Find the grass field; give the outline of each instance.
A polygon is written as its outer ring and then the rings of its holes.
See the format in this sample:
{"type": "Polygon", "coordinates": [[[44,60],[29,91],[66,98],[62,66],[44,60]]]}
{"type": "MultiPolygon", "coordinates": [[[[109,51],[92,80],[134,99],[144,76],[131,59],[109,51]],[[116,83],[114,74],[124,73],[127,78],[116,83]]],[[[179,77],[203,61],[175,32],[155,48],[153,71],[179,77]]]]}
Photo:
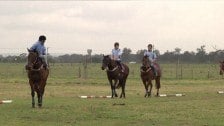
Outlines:
{"type": "MultiPolygon", "coordinates": [[[[219,90],[224,90],[224,79],[218,75],[218,65],[206,64],[182,64],[182,78],[180,66],[179,65],[177,70],[176,64],[160,64],[163,69],[162,85],[160,93],[184,93],[187,95],[183,97],[158,97],[144,98],[144,88],[139,76],[139,64],[129,64],[131,71],[127,82],[126,91],[127,99],[81,99],[77,96],[84,95],[110,95],[111,93],[106,76],[105,71],[100,70],[100,64],[92,64],[88,66],[87,77],[86,79],[78,77],[78,69],[81,68],[81,74],[83,77],[83,68],[82,64],[56,64],[51,67],[51,71],[46,89],[42,108],[31,108],[31,103],[30,88],[27,82],[26,72],[22,69],[24,64],[0,64],[0,99],[11,99],[14,101],[10,104],[0,104],[0,124],[6,126],[81,126],[88,126],[97,125],[101,126],[125,125],[140,126],[144,125],[167,126],[220,126],[224,125],[224,101],[223,103],[224,95],[215,93],[219,90]]],[[[155,93],[155,89],[153,88],[153,93],[155,93]]]]}

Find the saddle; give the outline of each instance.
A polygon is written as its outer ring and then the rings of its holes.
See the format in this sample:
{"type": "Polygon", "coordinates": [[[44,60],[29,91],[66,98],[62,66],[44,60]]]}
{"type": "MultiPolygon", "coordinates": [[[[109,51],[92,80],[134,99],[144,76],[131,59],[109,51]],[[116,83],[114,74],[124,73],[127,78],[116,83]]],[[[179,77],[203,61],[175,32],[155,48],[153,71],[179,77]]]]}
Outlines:
{"type": "Polygon", "coordinates": [[[123,73],[125,70],[125,68],[123,64],[121,63],[122,64],[118,65],[119,70],[123,73]]]}

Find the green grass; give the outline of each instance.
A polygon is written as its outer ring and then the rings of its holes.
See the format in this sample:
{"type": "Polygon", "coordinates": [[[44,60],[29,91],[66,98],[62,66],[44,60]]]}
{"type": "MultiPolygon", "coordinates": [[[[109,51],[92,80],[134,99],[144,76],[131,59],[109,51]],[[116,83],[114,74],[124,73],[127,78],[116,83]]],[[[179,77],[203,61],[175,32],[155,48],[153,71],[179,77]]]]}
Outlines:
{"type": "MultiPolygon", "coordinates": [[[[144,98],[144,88],[139,76],[139,64],[131,64],[129,65],[131,72],[127,82],[126,91],[127,99],[121,99],[117,98],[113,99],[81,99],[77,96],[84,95],[110,95],[111,93],[106,77],[105,71],[102,71],[99,64],[92,64],[88,66],[89,69],[87,79],[82,78],[78,78],[78,70],[80,65],[83,74],[82,64],[56,64],[51,67],[51,71],[46,89],[42,108],[31,108],[31,103],[30,88],[27,82],[27,76],[25,71],[23,71],[23,64],[0,64],[0,99],[11,99],[14,101],[10,104],[0,104],[0,124],[6,126],[77,126],[91,126],[95,125],[100,126],[128,125],[133,126],[148,126],[152,125],[159,126],[220,126],[224,125],[224,103],[223,101],[224,95],[215,93],[219,90],[224,90],[224,80],[218,74],[218,68],[208,64],[184,64],[183,70],[186,74],[182,74],[182,79],[176,79],[176,64],[162,64],[163,71],[163,77],[161,82],[162,86],[160,92],[169,94],[176,93],[184,93],[187,95],[183,97],[158,97],[144,98]],[[185,72],[192,69],[190,68],[194,68],[195,73],[200,73],[192,79],[190,73],[185,72]],[[207,71],[210,66],[210,71],[214,71],[208,79],[207,75],[207,71]],[[126,105],[118,105],[122,103],[126,105]]],[[[153,92],[155,95],[155,88],[153,88],[153,92]]],[[[117,93],[121,93],[119,89],[117,93]]]]}

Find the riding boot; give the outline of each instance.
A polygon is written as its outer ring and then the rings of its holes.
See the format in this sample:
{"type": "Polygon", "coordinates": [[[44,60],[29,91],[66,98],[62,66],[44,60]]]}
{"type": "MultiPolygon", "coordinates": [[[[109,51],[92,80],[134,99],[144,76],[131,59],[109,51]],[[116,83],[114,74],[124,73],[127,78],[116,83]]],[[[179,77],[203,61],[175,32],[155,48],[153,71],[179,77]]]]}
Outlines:
{"type": "Polygon", "coordinates": [[[124,71],[124,69],[121,63],[121,61],[117,61],[119,67],[120,67],[122,74],[124,71]]]}
{"type": "Polygon", "coordinates": [[[43,64],[43,68],[46,70],[49,69],[47,64],[44,60],[43,64]]]}
{"type": "Polygon", "coordinates": [[[46,61],[45,57],[40,57],[40,61],[41,60],[43,64],[43,67],[46,71],[48,68],[49,70],[48,65],[46,61]]]}

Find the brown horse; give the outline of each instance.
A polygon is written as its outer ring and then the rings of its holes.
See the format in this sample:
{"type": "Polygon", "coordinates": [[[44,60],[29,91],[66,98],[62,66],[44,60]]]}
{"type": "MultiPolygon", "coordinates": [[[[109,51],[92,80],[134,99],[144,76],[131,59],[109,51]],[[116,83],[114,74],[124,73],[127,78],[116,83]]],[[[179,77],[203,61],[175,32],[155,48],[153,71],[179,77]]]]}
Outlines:
{"type": "Polygon", "coordinates": [[[124,68],[124,72],[121,71],[121,69],[116,61],[111,59],[108,54],[107,56],[103,56],[102,65],[102,70],[107,69],[107,75],[110,85],[111,85],[112,97],[113,98],[114,96],[117,97],[117,94],[115,89],[121,87],[122,87],[122,91],[120,97],[120,98],[124,97],[125,99],[125,90],[126,80],[128,76],[129,72],[129,69],[127,65],[123,64],[122,65],[124,68]]]}
{"type": "Polygon", "coordinates": [[[224,71],[224,61],[220,61],[220,75],[223,75],[224,71]]]}
{"type": "Polygon", "coordinates": [[[44,93],[45,87],[49,72],[49,70],[44,68],[43,66],[43,62],[42,61],[39,57],[37,52],[32,51],[28,49],[29,54],[28,55],[28,63],[26,67],[28,74],[29,83],[31,88],[32,104],[33,109],[35,106],[35,102],[34,95],[35,97],[35,92],[37,93],[38,101],[38,106],[41,107],[42,107],[42,101],[44,93]]]}
{"type": "Polygon", "coordinates": [[[156,96],[159,96],[159,90],[161,86],[160,87],[160,83],[161,71],[159,65],[156,63],[154,63],[154,67],[157,72],[157,75],[155,76],[153,71],[150,65],[151,63],[148,58],[147,56],[144,56],[142,60],[142,66],[140,70],[141,70],[141,77],[143,84],[144,84],[146,93],[145,92],[145,97],[148,96],[148,97],[151,96],[152,84],[152,80],[156,79],[155,80],[156,86],[157,91],[156,96]],[[150,90],[148,90],[148,89],[150,85],[150,90]]]}

